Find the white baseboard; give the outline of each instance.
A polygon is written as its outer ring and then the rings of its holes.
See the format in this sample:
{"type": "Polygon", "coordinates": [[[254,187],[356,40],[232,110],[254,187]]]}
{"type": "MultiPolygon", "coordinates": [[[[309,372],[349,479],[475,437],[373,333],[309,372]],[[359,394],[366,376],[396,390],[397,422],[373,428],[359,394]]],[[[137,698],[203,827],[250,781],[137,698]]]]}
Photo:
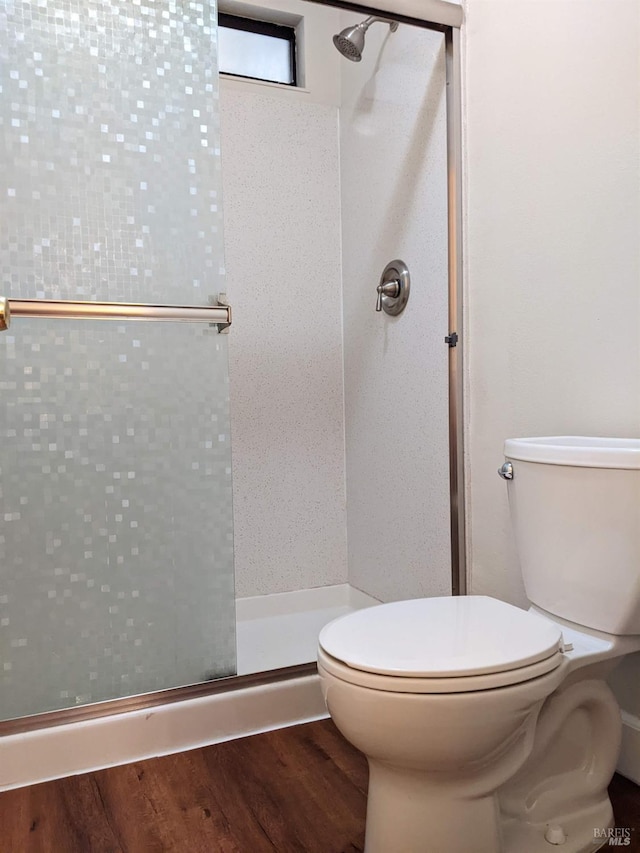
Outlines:
{"type": "Polygon", "coordinates": [[[623,727],[622,736],[622,744],[617,769],[620,774],[640,785],[640,718],[623,710],[622,713],[623,727]]]}
{"type": "Polygon", "coordinates": [[[146,709],[12,735],[0,737],[0,791],[187,750],[258,733],[327,717],[318,676],[314,674],[224,692],[146,709]]]}

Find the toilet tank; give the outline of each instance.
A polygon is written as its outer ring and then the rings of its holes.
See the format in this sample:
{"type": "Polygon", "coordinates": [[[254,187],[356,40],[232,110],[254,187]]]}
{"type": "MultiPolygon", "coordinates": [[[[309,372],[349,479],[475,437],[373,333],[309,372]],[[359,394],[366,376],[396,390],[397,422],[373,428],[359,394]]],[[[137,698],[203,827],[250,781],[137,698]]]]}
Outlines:
{"type": "Polygon", "coordinates": [[[593,438],[570,436],[511,439],[505,442],[505,458],[512,464],[513,478],[507,481],[509,506],[526,592],[532,603],[555,615],[586,627],[614,634],[640,634],[640,439],[593,438]]]}

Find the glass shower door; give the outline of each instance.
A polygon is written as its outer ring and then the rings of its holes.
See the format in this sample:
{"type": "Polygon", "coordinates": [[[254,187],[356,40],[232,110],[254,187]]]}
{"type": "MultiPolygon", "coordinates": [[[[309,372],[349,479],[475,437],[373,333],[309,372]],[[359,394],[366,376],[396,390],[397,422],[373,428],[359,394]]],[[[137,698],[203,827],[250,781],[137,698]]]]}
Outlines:
{"type": "Polygon", "coordinates": [[[227,343],[215,322],[227,311],[208,308],[221,288],[223,275],[218,126],[215,7],[207,2],[15,1],[0,9],[2,80],[2,188],[0,192],[0,251],[6,296],[15,316],[0,338],[0,720],[198,682],[235,673],[235,620],[227,343]]]}

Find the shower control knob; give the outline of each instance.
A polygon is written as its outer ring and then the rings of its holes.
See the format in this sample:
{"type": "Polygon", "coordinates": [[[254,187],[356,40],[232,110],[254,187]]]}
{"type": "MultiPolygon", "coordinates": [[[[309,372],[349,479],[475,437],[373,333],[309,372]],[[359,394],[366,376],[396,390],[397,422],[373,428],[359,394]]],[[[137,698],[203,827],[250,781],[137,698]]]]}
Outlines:
{"type": "Polygon", "coordinates": [[[394,281],[389,281],[384,284],[380,283],[377,287],[377,292],[378,296],[376,306],[376,311],[378,312],[382,311],[383,306],[382,299],[383,296],[387,296],[393,298],[397,298],[400,291],[400,282],[396,280],[394,281]]]}
{"type": "Polygon", "coordinates": [[[376,312],[383,311],[392,316],[399,315],[404,309],[408,301],[410,289],[410,277],[408,268],[404,262],[398,259],[390,262],[383,271],[377,289],[376,312]]]}

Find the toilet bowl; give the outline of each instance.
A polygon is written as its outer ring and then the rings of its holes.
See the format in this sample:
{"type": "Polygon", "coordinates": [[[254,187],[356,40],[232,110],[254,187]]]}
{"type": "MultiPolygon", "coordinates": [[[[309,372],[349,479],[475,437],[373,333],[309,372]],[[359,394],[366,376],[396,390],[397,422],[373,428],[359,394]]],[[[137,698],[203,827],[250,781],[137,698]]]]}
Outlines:
{"type": "Polygon", "coordinates": [[[370,770],[365,853],[536,853],[553,849],[579,853],[604,846],[614,818],[606,790],[617,761],[621,732],[620,710],[604,679],[624,655],[640,649],[640,540],[635,521],[640,504],[640,441],[559,437],[507,441],[507,458],[512,464],[509,499],[519,548],[535,549],[535,558],[521,559],[526,588],[534,604],[528,611],[485,596],[433,598],[391,603],[346,615],[324,627],[319,638],[318,669],[328,710],[343,735],[367,756],[370,770]],[[629,540],[615,544],[617,577],[624,587],[612,592],[602,559],[608,550],[601,540],[612,536],[608,519],[615,520],[615,534],[629,540]],[[605,506],[594,515],[603,487],[605,503],[638,498],[635,508],[605,506]],[[551,558],[558,569],[554,576],[538,561],[551,558]],[[605,606],[594,601],[598,588],[606,588],[605,606]],[[612,489],[604,473],[622,475],[612,489]],[[580,488],[558,485],[576,477],[580,488]],[[587,535],[590,545],[586,551],[581,539],[587,535]]]}

